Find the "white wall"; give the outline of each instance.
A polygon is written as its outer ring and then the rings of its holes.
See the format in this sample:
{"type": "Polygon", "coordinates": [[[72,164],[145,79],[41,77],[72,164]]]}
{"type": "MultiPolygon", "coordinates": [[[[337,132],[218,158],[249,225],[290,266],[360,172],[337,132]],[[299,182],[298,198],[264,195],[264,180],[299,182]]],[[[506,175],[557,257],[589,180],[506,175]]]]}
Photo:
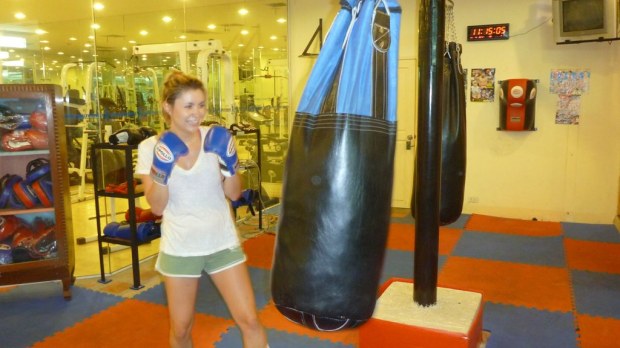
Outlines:
{"type": "MultiPolygon", "coordinates": [[[[468,103],[467,112],[468,161],[464,213],[477,213],[514,218],[595,223],[612,223],[615,216],[620,172],[620,69],[620,41],[609,43],[587,43],[575,45],[556,45],[553,40],[550,0],[493,1],[473,0],[456,0],[454,12],[458,39],[463,45],[463,68],[496,68],[496,80],[519,78],[539,79],[536,113],[536,126],[538,130],[534,132],[502,132],[495,130],[499,124],[499,100],[492,103],[468,103]],[[550,69],[569,68],[591,69],[590,92],[582,97],[580,125],[555,125],[556,95],[549,93],[549,79],[550,69]],[[505,41],[467,42],[465,36],[468,24],[510,23],[511,38],[505,41]],[[477,199],[478,203],[469,203],[470,198],[477,199]]],[[[328,29],[339,6],[337,0],[289,0],[289,27],[290,79],[292,91],[291,110],[295,110],[314,59],[297,57],[303,50],[315,29],[319,18],[323,18],[324,28],[328,29]]],[[[401,0],[403,11],[400,48],[402,58],[417,57],[418,0],[401,0]]]]}

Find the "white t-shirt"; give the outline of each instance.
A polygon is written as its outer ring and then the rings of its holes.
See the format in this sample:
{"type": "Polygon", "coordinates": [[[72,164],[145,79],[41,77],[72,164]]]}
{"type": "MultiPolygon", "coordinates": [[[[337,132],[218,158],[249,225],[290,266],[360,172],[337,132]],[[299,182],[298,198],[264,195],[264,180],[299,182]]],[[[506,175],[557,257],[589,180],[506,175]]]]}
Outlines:
{"type": "MultiPolygon", "coordinates": [[[[217,155],[201,151],[196,161],[191,169],[187,170],[175,165],[168,180],[169,194],[169,200],[163,212],[161,231],[160,251],[170,255],[181,256],[190,256],[207,255],[228,248],[234,247],[240,244],[228,202],[223,190],[219,163],[217,155]]],[[[138,160],[136,166],[136,174],[149,174],[153,159],[153,153],[158,137],[153,136],[139,143],[138,150],[138,160]]],[[[201,136],[203,143],[208,128],[200,127],[201,136]]]]}

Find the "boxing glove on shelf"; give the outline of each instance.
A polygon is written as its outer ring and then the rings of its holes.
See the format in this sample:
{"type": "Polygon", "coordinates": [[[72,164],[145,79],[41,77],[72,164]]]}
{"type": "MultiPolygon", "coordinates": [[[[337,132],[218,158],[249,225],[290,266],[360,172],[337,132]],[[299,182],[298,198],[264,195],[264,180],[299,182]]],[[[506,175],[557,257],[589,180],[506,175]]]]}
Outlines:
{"type": "Polygon", "coordinates": [[[187,155],[189,150],[185,143],[175,134],[169,131],[163,133],[155,146],[153,161],[150,173],[151,178],[157,183],[163,185],[167,185],[168,180],[174,166],[179,157],[187,155]]]}
{"type": "Polygon", "coordinates": [[[231,133],[225,128],[221,126],[213,125],[208,131],[206,135],[204,145],[203,147],[205,152],[209,152],[217,154],[219,159],[221,173],[227,177],[233,176],[236,172],[238,167],[238,158],[234,140],[231,133]]]}

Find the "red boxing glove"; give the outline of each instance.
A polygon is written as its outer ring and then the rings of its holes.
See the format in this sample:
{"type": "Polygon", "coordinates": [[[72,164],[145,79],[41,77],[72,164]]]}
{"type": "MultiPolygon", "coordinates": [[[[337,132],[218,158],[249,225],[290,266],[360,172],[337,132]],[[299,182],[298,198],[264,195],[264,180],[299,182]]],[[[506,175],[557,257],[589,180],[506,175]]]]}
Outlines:
{"type": "Polygon", "coordinates": [[[5,240],[13,236],[13,235],[17,230],[21,223],[19,219],[12,215],[8,215],[4,216],[0,216],[0,241],[5,240]]]}
{"type": "Polygon", "coordinates": [[[38,110],[32,112],[29,119],[29,123],[33,126],[32,127],[40,131],[47,132],[48,126],[47,119],[47,115],[42,111],[38,110]]]}
{"type": "Polygon", "coordinates": [[[34,147],[29,138],[25,134],[24,130],[15,130],[2,135],[2,150],[11,152],[20,151],[24,151],[33,149],[34,147]]]}
{"type": "Polygon", "coordinates": [[[42,131],[35,129],[30,129],[25,131],[25,135],[28,139],[34,148],[35,149],[48,149],[49,145],[48,144],[48,136],[47,132],[42,131]]]}

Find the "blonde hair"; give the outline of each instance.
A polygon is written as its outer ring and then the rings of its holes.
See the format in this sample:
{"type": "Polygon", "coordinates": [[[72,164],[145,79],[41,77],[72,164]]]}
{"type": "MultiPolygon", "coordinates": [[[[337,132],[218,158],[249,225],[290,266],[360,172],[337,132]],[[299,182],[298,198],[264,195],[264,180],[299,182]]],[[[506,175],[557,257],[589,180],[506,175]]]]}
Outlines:
{"type": "Polygon", "coordinates": [[[201,80],[193,76],[184,73],[178,70],[173,70],[166,78],[163,85],[162,96],[162,114],[166,123],[169,124],[171,117],[163,107],[163,103],[166,103],[172,106],[177,98],[184,92],[188,90],[200,90],[206,94],[206,91],[201,80]]]}

